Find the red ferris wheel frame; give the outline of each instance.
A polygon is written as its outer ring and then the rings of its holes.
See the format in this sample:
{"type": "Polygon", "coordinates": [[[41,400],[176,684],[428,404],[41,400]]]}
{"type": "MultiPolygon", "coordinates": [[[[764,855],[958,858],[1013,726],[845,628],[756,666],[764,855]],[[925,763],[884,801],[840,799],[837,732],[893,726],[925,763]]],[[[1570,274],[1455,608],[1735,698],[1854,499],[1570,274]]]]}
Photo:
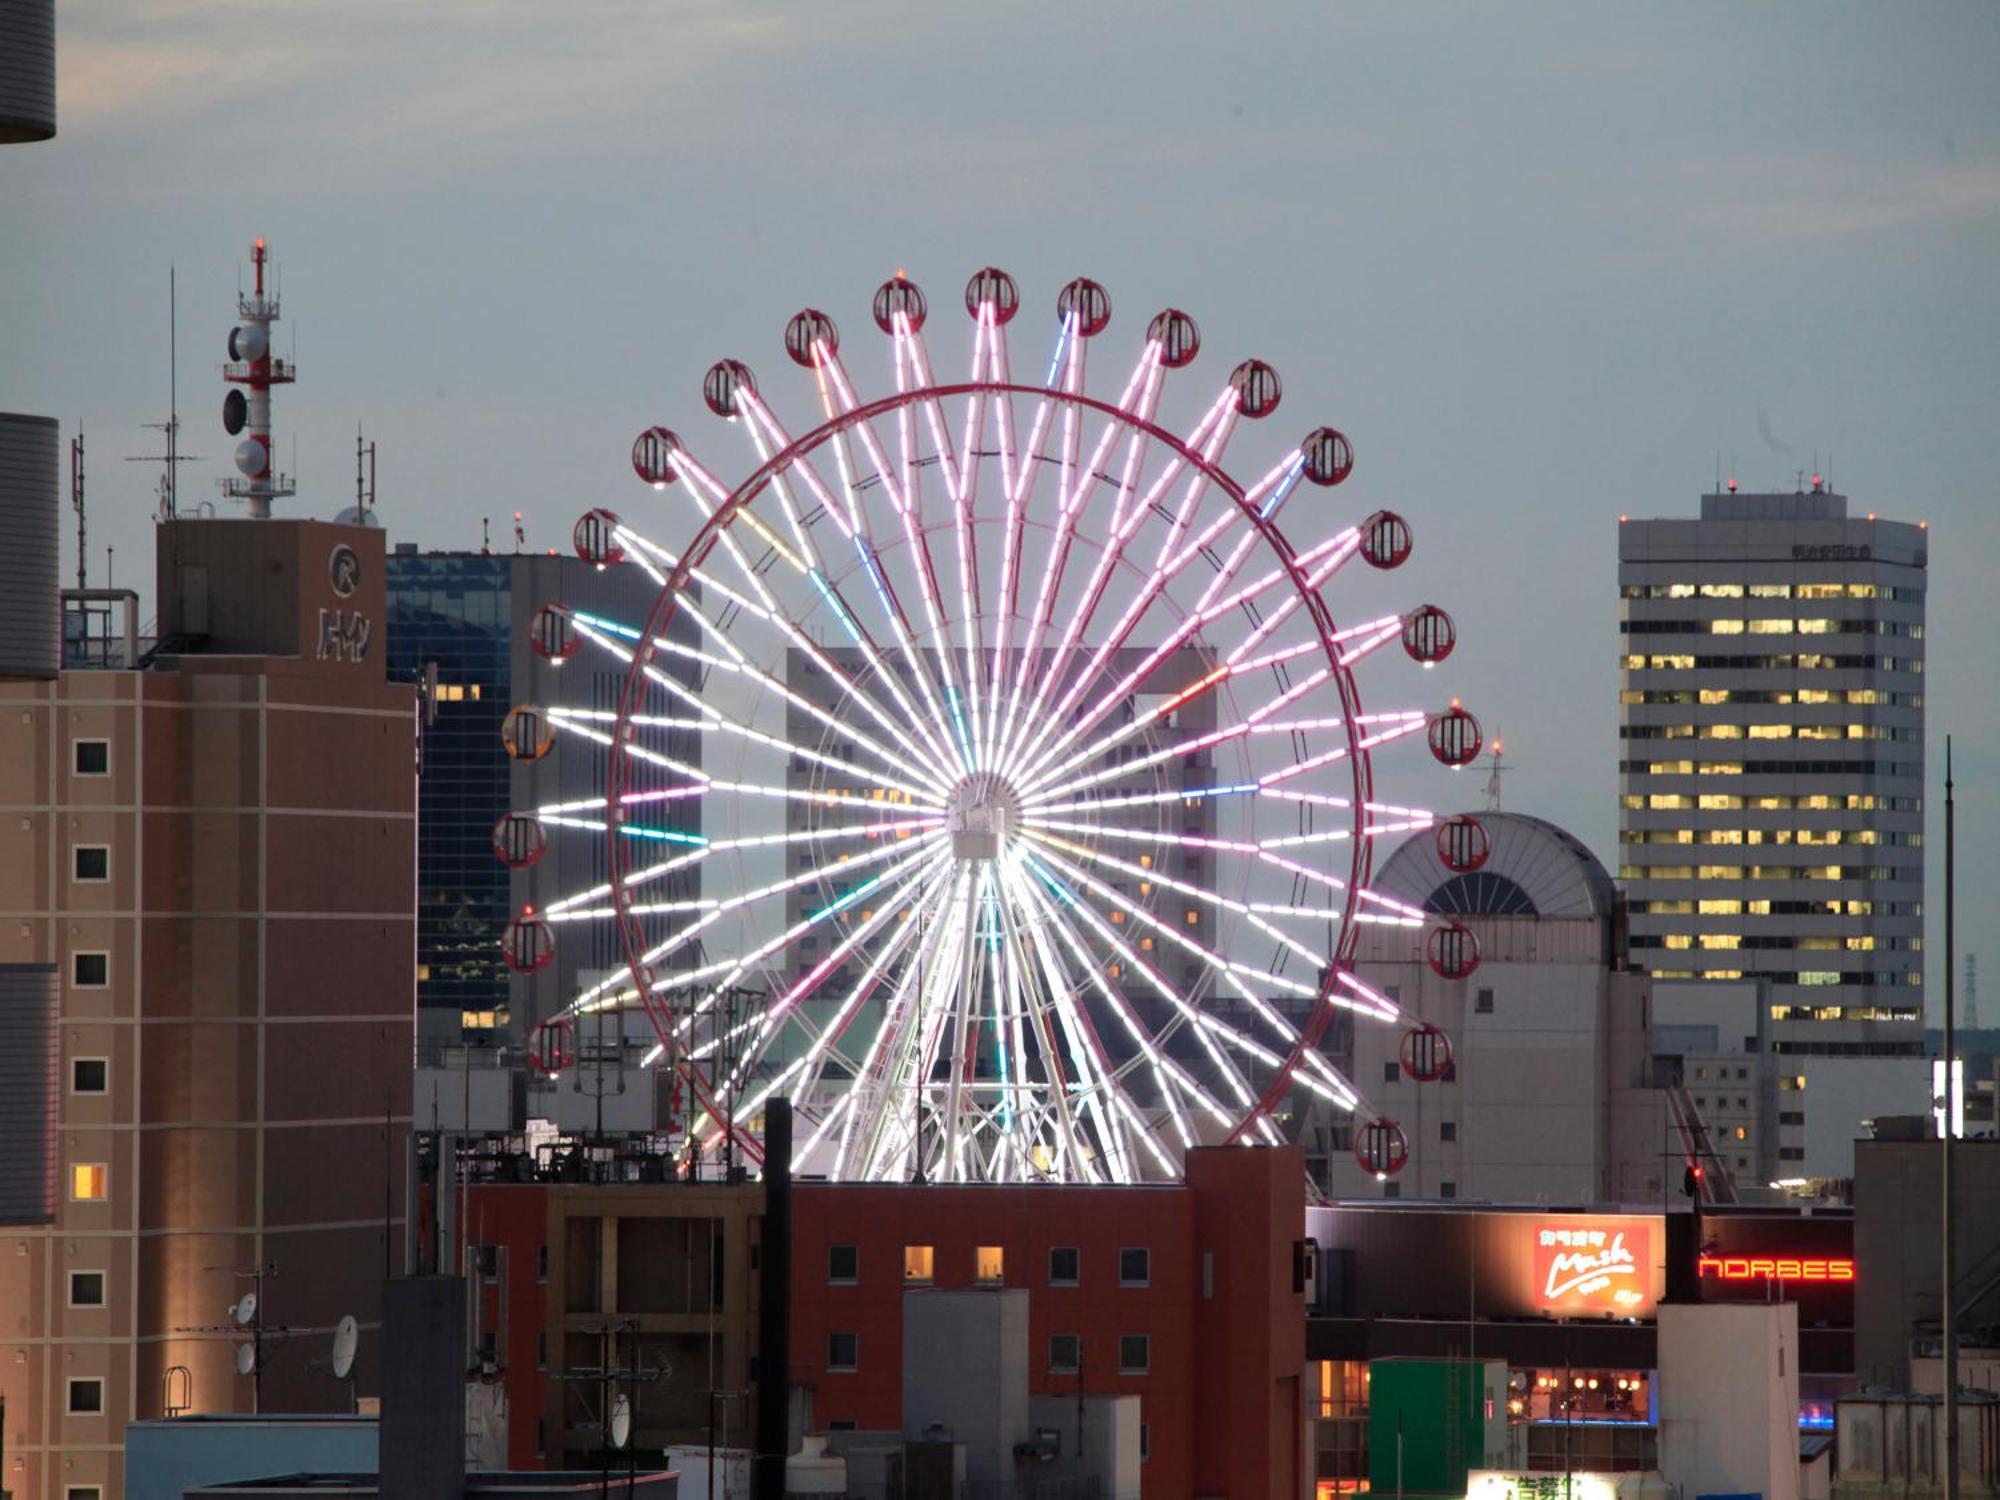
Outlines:
{"type": "MultiPolygon", "coordinates": [[[[676,1041],[674,1009],[656,998],[642,927],[630,908],[628,839],[621,837],[634,732],[633,717],[643,706],[648,669],[679,607],[680,596],[733,520],[780,474],[842,433],[908,406],[975,394],[1028,397],[1103,415],[1161,444],[1226,494],[1278,559],[1313,624],[1339,694],[1344,716],[1357,821],[1365,820],[1373,795],[1372,762],[1357,721],[1362,707],[1351,666],[1343,662],[1331,613],[1282,530],[1251,501],[1234,478],[1172,431],[1117,404],[1077,391],[1011,382],[971,381],[910,388],[840,412],[772,454],[717,506],[678,557],[650,609],[625,677],[612,736],[606,795],[609,872],[614,917],[632,981],[663,1048],[663,1057],[700,1103],[756,1165],[763,1162],[762,1142],[737,1125],[676,1041]]],[[[1350,969],[1358,939],[1357,910],[1372,868],[1372,837],[1357,827],[1338,938],[1324,970],[1314,1009],[1272,1080],[1225,1138],[1232,1145],[1286,1096],[1303,1054],[1318,1045],[1336,1009],[1332,998],[1342,971],[1350,969]]]]}

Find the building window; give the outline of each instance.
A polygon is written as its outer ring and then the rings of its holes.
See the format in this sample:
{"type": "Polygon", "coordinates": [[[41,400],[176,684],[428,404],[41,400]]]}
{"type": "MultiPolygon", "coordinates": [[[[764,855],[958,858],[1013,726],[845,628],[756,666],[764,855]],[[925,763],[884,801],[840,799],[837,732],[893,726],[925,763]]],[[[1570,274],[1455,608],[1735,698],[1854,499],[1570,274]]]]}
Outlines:
{"type": "Polygon", "coordinates": [[[975,1252],[974,1280],[977,1285],[1001,1285],[1004,1281],[1004,1248],[1000,1246],[978,1246],[975,1252]]]}
{"type": "Polygon", "coordinates": [[[75,1415],[89,1415],[102,1414],[104,1410],[103,1380],[97,1377],[71,1377],[67,1383],[67,1413],[75,1415]]]}
{"type": "Polygon", "coordinates": [[[109,741],[101,739],[79,739],[73,742],[73,765],[75,774],[79,776],[103,776],[109,774],[110,766],[109,741]]]}
{"type": "Polygon", "coordinates": [[[849,1243],[828,1246],[828,1261],[827,1278],[830,1283],[851,1284],[858,1282],[858,1247],[849,1243]]]}
{"type": "Polygon", "coordinates": [[[100,1202],[106,1199],[108,1191],[108,1171],[105,1164],[91,1163],[78,1163],[71,1166],[70,1199],[75,1202],[100,1202]]]}
{"type": "Polygon", "coordinates": [[[1390,1199],[1396,1199],[1401,1197],[1401,1183],[1393,1178],[1382,1183],[1382,1197],[1390,1199]]]}
{"type": "Polygon", "coordinates": [[[1143,1463],[1150,1459],[1150,1445],[1149,1424],[1142,1422],[1139,1427],[1139,1455],[1143,1463]]]}
{"type": "Polygon", "coordinates": [[[1051,1286],[1074,1286],[1079,1284],[1080,1257],[1077,1247],[1052,1247],[1049,1251],[1048,1281],[1051,1286]]]}
{"type": "Polygon", "coordinates": [[[101,1487],[94,1485],[73,1485],[65,1487],[65,1500],[101,1500],[102,1492],[101,1487]]]}
{"type": "Polygon", "coordinates": [[[1121,1335],[1119,1341],[1119,1374],[1124,1375],[1144,1375],[1150,1372],[1150,1341],[1147,1335],[1121,1335]]]}
{"type": "Polygon", "coordinates": [[[546,1418],[538,1418],[536,1429],[536,1443],[535,1452],[537,1457],[542,1457],[546,1455],[546,1418]]]}
{"type": "Polygon", "coordinates": [[[79,882],[101,883],[109,880],[109,847],[104,845],[73,845],[73,878],[79,882]]]}
{"type": "Polygon", "coordinates": [[[851,1332],[832,1332],[828,1336],[827,1369],[832,1372],[855,1372],[858,1368],[858,1334],[851,1332]]]}
{"type": "Polygon", "coordinates": [[[537,1278],[539,1282],[547,1282],[549,1273],[549,1247],[546,1243],[538,1245],[537,1260],[537,1278]]]}
{"type": "Polygon", "coordinates": [[[1080,1370],[1081,1351],[1079,1334],[1052,1334],[1049,1339],[1049,1372],[1056,1374],[1077,1374],[1080,1370]]]}
{"type": "Polygon", "coordinates": [[[1454,1199],[1456,1195],[1456,1185],[1454,1181],[1440,1181],[1440,1197],[1444,1199],[1454,1199]]]}
{"type": "Polygon", "coordinates": [[[1494,989],[1482,987],[1477,989],[1475,999],[1475,1012],[1481,1014],[1490,1014],[1494,1012],[1494,989]]]}
{"type": "Polygon", "coordinates": [[[547,1329],[537,1331],[536,1360],[536,1369],[545,1371],[547,1364],[548,1342],[547,1329]]]}
{"type": "Polygon", "coordinates": [[[1121,1286],[1134,1287],[1148,1286],[1150,1279],[1150,1251],[1143,1247],[1130,1247],[1119,1250],[1119,1280],[1121,1286]]]}
{"type": "Polygon", "coordinates": [[[1383,1071],[1383,1078],[1385,1082],[1397,1082],[1400,1078],[1400,1063],[1394,1059],[1384,1062],[1383,1071]]]}
{"type": "Polygon", "coordinates": [[[929,1282],[933,1280],[934,1258],[934,1248],[929,1245],[906,1245],[904,1251],[904,1276],[906,1282],[929,1282]]]}
{"type": "Polygon", "coordinates": [[[108,1060],[103,1058],[74,1058],[72,1062],[72,1093],[82,1095],[105,1094],[108,1090],[108,1060]]]}
{"type": "Polygon", "coordinates": [[[1444,1142],[1452,1142],[1456,1140],[1456,1121],[1441,1121],[1439,1126],[1440,1134],[1440,1140],[1444,1142]]]}
{"type": "Polygon", "coordinates": [[[72,985],[79,988],[100,988],[108,985],[109,953],[100,951],[79,951],[72,954],[72,985]]]}
{"type": "Polygon", "coordinates": [[[105,1273],[101,1271],[70,1271],[68,1275],[68,1305],[73,1308],[97,1308],[105,1305],[105,1273]]]}

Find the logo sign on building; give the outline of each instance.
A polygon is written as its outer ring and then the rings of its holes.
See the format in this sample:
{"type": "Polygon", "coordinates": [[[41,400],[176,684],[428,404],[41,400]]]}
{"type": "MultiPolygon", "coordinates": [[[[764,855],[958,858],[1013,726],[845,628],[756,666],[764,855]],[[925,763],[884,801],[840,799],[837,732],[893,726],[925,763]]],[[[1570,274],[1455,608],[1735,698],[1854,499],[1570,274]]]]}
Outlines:
{"type": "Polygon", "coordinates": [[[1703,1254],[1698,1259],[1698,1278],[1731,1283],[1768,1282],[1850,1283],[1855,1280],[1855,1267],[1852,1258],[1836,1257],[1758,1256],[1728,1256],[1703,1254]]]}
{"type": "Polygon", "coordinates": [[[1616,1500],[1619,1475],[1589,1472],[1555,1473],[1522,1473],[1474,1470],[1468,1474],[1466,1500],[1616,1500]]]}
{"type": "Polygon", "coordinates": [[[352,546],[342,543],[334,546],[329,554],[328,567],[329,583],[335,594],[342,598],[351,597],[360,585],[362,570],[360,559],[352,546]]]}
{"type": "Polygon", "coordinates": [[[323,608],[319,611],[318,658],[358,663],[365,659],[372,633],[371,622],[358,611],[328,610],[323,608]]]}
{"type": "Polygon", "coordinates": [[[1627,1220],[1581,1219],[1539,1222],[1534,1229],[1534,1305],[1544,1310],[1558,1312],[1590,1312],[1636,1315],[1652,1302],[1653,1275],[1649,1227],[1627,1220]]]}

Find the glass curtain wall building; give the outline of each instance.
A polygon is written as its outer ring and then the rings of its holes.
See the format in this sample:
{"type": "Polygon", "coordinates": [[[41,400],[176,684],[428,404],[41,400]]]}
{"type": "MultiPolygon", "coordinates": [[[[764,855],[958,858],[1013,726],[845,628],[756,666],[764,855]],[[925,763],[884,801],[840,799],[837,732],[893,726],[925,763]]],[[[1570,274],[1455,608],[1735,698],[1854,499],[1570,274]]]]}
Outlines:
{"type": "MultiPolygon", "coordinates": [[[[644,620],[656,594],[649,578],[634,566],[598,568],[568,554],[423,552],[401,543],[389,558],[389,670],[394,679],[417,681],[436,670],[433,712],[424,733],[420,785],[418,958],[419,1037],[425,1044],[522,1040],[533,1023],[566,1005],[590,978],[623,962],[609,922],[561,924],[554,963],[532,976],[515,975],[501,958],[500,934],[513,914],[603,882],[608,872],[604,839],[574,830],[550,829],[546,855],[530,869],[508,871],[495,856],[493,826],[506,813],[603,797],[606,756],[600,746],[563,733],[540,762],[509,760],[499,734],[510,708],[525,702],[615,712],[624,682],[623,665],[590,647],[559,669],[531,650],[532,620],[541,605],[557,602],[635,627],[644,620]]],[[[647,744],[685,763],[699,764],[702,750],[693,734],[677,731],[648,734],[647,744]]],[[[697,895],[691,873],[668,891],[669,899],[697,895]]],[[[699,804],[689,804],[678,817],[692,830],[700,826],[699,804]]]]}
{"type": "Polygon", "coordinates": [[[509,1007],[509,972],[501,958],[497,936],[509,917],[509,873],[494,856],[490,831],[511,806],[510,763],[501,748],[499,729],[512,701],[512,579],[514,558],[472,554],[399,551],[389,559],[388,669],[392,680],[420,682],[434,666],[437,679],[422,740],[418,850],[418,995],[427,1030],[449,1015],[469,1034],[504,1027],[509,1007]]]}

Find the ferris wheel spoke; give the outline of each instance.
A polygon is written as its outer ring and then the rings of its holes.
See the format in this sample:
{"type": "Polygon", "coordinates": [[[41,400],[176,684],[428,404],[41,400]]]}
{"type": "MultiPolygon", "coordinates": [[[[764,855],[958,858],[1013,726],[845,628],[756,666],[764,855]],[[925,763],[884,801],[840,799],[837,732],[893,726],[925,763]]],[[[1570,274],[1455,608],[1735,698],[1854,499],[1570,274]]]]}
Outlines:
{"type": "MultiPolygon", "coordinates": [[[[549,710],[550,726],[617,750],[627,757],[690,779],[686,785],[661,791],[627,794],[626,806],[726,793],[744,797],[836,807],[848,800],[836,792],[747,782],[712,776],[693,764],[629,741],[618,746],[613,735],[586,722],[584,716],[593,712],[555,708],[549,710]]],[[[621,822],[620,830],[626,837],[705,842],[701,835],[686,835],[621,822]]],[[[924,809],[941,811],[943,805],[925,794],[924,809]]],[[[842,769],[857,769],[843,764],[842,769]]]]}
{"type": "MultiPolygon", "coordinates": [[[[804,454],[791,461],[819,501],[821,513],[832,517],[858,561],[835,568],[815,549],[816,567],[807,575],[908,722],[925,739],[939,764],[950,764],[957,758],[951,749],[948,729],[940,742],[935,726],[944,725],[919,654],[914,651],[906,618],[879,555],[870,538],[857,501],[844,513],[804,454]],[[913,677],[932,711],[928,718],[916,712],[852,606],[840,592],[839,581],[851,566],[859,566],[866,574],[883,613],[896,637],[897,648],[910,662],[913,677]]],[[[753,391],[739,398],[762,453],[768,442],[787,450],[796,446],[781,423],[753,391]]],[[[794,531],[803,537],[810,528],[800,521],[782,472],[776,488],[794,531]]],[[[819,652],[787,618],[788,633],[802,649],[819,652]]],[[[834,441],[844,474],[849,465],[841,438],[834,441]]],[[[830,411],[832,398],[822,378],[822,390],[830,411]]],[[[846,492],[852,498],[857,494],[849,475],[846,492]]]]}
{"type": "MultiPolygon", "coordinates": [[[[656,714],[630,714],[626,721],[640,728],[729,737],[779,750],[788,756],[846,774],[881,790],[894,792],[923,809],[941,813],[943,805],[935,789],[920,787],[850,761],[754,728],[718,714],[687,718],[656,714]]],[[[574,723],[616,724],[619,713],[609,710],[551,709],[552,717],[559,715],[574,723]]]]}
{"type": "MultiPolygon", "coordinates": [[[[1111,1088],[1112,1062],[1087,1012],[1080,1003],[1080,991],[1038,921],[1021,921],[1019,914],[1032,902],[1016,888],[1028,878],[1013,869],[1002,869],[1001,888],[1014,894],[1006,924],[1028,986],[1021,998],[1036,1033],[1059,1137],[1058,1144],[1091,1180],[1097,1180],[1093,1156],[1084,1136],[1083,1113],[1091,1108],[1091,1100],[1111,1088]],[[1062,1064],[1065,1050],[1071,1060],[1068,1069],[1062,1064]]],[[[1132,1180],[1122,1116],[1100,1113],[1098,1153],[1117,1180],[1132,1180]]]]}
{"type": "MultiPolygon", "coordinates": [[[[877,1029],[854,1072],[845,1098],[854,1099],[869,1093],[888,1094],[887,1085],[874,1083],[879,1060],[895,1053],[893,1044],[885,1051],[884,1042],[899,1032],[911,992],[920,978],[921,966],[913,961],[904,966],[895,983],[877,1029]]],[[[877,1110],[874,1127],[869,1129],[858,1160],[855,1154],[854,1129],[860,1117],[858,1108],[848,1111],[835,1154],[836,1170],[839,1176],[866,1175],[865,1165],[877,1157],[883,1125],[887,1124],[891,1111],[877,1110]]],[[[950,883],[947,877],[935,885],[912,913],[913,940],[921,945],[923,925],[929,920],[931,905],[944,899],[950,883]]]]}
{"type": "MultiPolygon", "coordinates": [[[[771,1005],[738,1071],[737,1082],[770,1044],[773,1034],[852,950],[866,940],[872,930],[913,905],[920,910],[937,886],[949,877],[949,868],[941,858],[934,867],[905,880],[846,938],[809,975],[771,1005]]],[[[770,1097],[796,1077],[817,1076],[816,1067],[849,1026],[863,1001],[873,992],[882,973],[912,941],[908,923],[898,922],[808,1048],[738,1109],[734,1117],[739,1122],[754,1115],[770,1097]]]]}
{"type": "MultiPolygon", "coordinates": [[[[1185,452],[1173,450],[1140,501],[1115,525],[1099,554],[1098,568],[1085,593],[1085,605],[1073,614],[1070,625],[1078,635],[1093,618],[1106,590],[1110,567],[1134,539],[1142,523],[1189,464],[1185,452]]],[[[1104,663],[1125,642],[1152,598],[1152,585],[1165,582],[1154,577],[1128,609],[1109,637],[1095,649],[1085,669],[1046,717],[1034,712],[1046,698],[1046,691],[1039,691],[1028,714],[1017,721],[1027,737],[1012,757],[1016,762],[1026,762],[1053,725],[1058,723],[1104,663]]],[[[1222,420],[1229,404],[1227,391],[1206,412],[1187,441],[1189,448],[1199,448],[1222,420]]],[[[1054,686],[1046,673],[1041,688],[1054,686]]]]}
{"type": "MultiPolygon", "coordinates": [[[[844,736],[896,771],[923,770],[929,763],[896,720],[856,687],[852,680],[803,635],[785,631],[786,638],[802,644],[816,666],[842,684],[844,694],[851,697],[903,747],[897,751],[793,689],[787,682],[755,665],[732,638],[732,632],[696,605],[687,611],[708,638],[724,649],[722,656],[665,636],[653,637],[653,651],[696,664],[705,672],[740,677],[844,736]]],[[[663,693],[690,705],[706,719],[724,721],[701,694],[649,661],[641,666],[648,682],[663,693]]],[[[613,635],[639,642],[641,632],[598,617],[575,614],[577,629],[630,663],[634,653],[614,641],[613,635]]],[[[909,790],[934,801],[948,789],[945,783],[934,780],[927,791],[909,790]]]]}
{"type": "MultiPolygon", "coordinates": [[[[724,973],[730,976],[714,988],[727,988],[753,965],[839,913],[882,884],[908,872],[916,862],[935,856],[939,834],[931,833],[912,840],[898,862],[871,877],[867,882],[739,957],[714,961],[653,980],[650,988],[656,993],[696,985],[724,973]]],[[[814,868],[719,900],[714,910],[661,936],[643,951],[642,962],[649,967],[683,950],[727,915],[821,880],[826,872],[814,868]]],[[[602,997],[620,983],[629,984],[634,977],[630,965],[583,991],[569,1009],[582,1012],[597,1008],[602,997]]],[[[896,857],[902,846],[892,845],[847,859],[839,868],[847,874],[896,857]]]]}
{"type": "Polygon", "coordinates": [[[1129,999],[1103,977],[1101,964],[1091,962],[1083,934],[1087,929],[1112,951],[1118,951],[1111,929],[1073,893],[1037,855],[1025,855],[1024,862],[1060,901],[1043,903],[1051,921],[1091,979],[1092,985],[1121,1021],[1134,1044],[1142,1050],[1159,1078],[1162,1096],[1184,1148],[1195,1144],[1197,1139],[1181,1105],[1181,1093],[1204,1112],[1222,1118],[1222,1107],[1159,1045],[1132,1008],[1129,999]]]}
{"type": "MultiPolygon", "coordinates": [[[[1059,488],[1055,538],[1044,564],[1038,600],[1029,619],[1029,632],[1009,709],[1010,723],[1019,719],[1024,684],[1032,679],[1037,685],[1027,711],[1030,718],[1045,700],[1049,683],[1058,676],[1078,631],[1088,619],[1072,612],[1059,647],[1045,663],[1038,644],[1053,622],[1076,535],[1076,521],[1099,481],[1104,460],[1123,422],[1106,417],[1089,460],[1079,469],[1077,464],[1082,422],[1074,403],[1065,405],[1065,453],[1059,488]]],[[[1149,339],[1118,400],[1119,411],[1129,411],[1141,390],[1157,395],[1160,345],[1149,339]]],[[[1099,552],[1099,567],[1113,554],[1107,547],[1099,552]]],[[[1080,371],[1065,389],[1080,389],[1080,371]]],[[[1142,431],[1131,434],[1134,446],[1142,431]]],[[[1123,488],[1118,501],[1122,509],[1123,488]]]]}
{"type": "MultiPolygon", "coordinates": [[[[970,774],[975,764],[964,719],[963,699],[954,680],[949,638],[945,630],[945,609],[926,535],[910,499],[897,485],[891,464],[876,435],[871,420],[864,418],[836,435],[833,442],[848,494],[859,496],[859,489],[848,445],[849,432],[858,437],[901,525],[918,580],[932,639],[936,640],[937,695],[925,668],[934,653],[918,653],[911,624],[885,568],[864,511],[856,499],[852,512],[855,525],[854,545],[881,602],[900,649],[911,662],[913,676],[941,726],[947,728],[964,773],[970,774]],[[950,705],[948,719],[939,703],[937,693],[950,705]]],[[[816,345],[823,400],[828,416],[851,416],[860,405],[837,352],[816,345]]]]}
{"type": "MultiPolygon", "coordinates": [[[[1304,996],[1316,993],[1309,985],[1235,961],[1195,940],[1145,906],[1129,903],[1125,897],[1067,857],[1073,854],[1096,863],[1104,857],[1046,833],[1032,833],[1038,856],[1068,876],[1108,909],[1127,911],[1136,924],[1148,928],[1158,939],[1185,952],[1213,971],[1232,973],[1304,996]]],[[[1164,875],[1155,875],[1155,882],[1201,902],[1219,913],[1244,918],[1316,963],[1324,956],[1294,942],[1268,923],[1258,924],[1248,904],[1164,875]]]]}
{"type": "MultiPolygon", "coordinates": [[[[928,764],[902,725],[911,723],[921,734],[926,722],[913,715],[892,678],[885,682],[904,712],[901,722],[859,689],[849,675],[838,668],[819,645],[806,635],[771,595],[762,578],[749,570],[732,538],[725,534],[721,542],[743,568],[757,599],[751,599],[695,569],[692,576],[707,583],[753,617],[769,625],[843,687],[876,724],[901,744],[918,766],[928,764]]],[[[854,728],[794,692],[788,685],[755,665],[734,640],[730,621],[711,618],[703,602],[691,601],[684,592],[679,604],[728,659],[661,635],[651,639],[651,650],[701,662],[704,666],[742,674],[835,729],[852,734],[854,728]]],[[[871,665],[880,661],[837,589],[817,568],[808,575],[871,665]]],[[[621,526],[617,534],[640,552],[656,552],[671,568],[673,557],[640,534],[621,526]]],[[[910,764],[864,734],[856,740],[890,763],[904,769],[910,764]]],[[[692,483],[715,484],[682,449],[675,451],[692,483]]],[[[595,627],[642,641],[641,633],[611,622],[578,615],[595,627]]],[[[648,662],[649,679],[668,692],[683,692],[648,662]]],[[[666,580],[648,565],[662,586],[666,580]]]]}
{"type": "MultiPolygon", "coordinates": [[[[1080,698],[1101,680],[1106,669],[1155,603],[1169,596],[1166,589],[1194,557],[1208,555],[1201,547],[1191,547],[1169,566],[1156,569],[1110,633],[1040,725],[1021,755],[1023,780],[1032,779],[1051,757],[1094,728],[1130,691],[1195,637],[1201,628],[1227,612],[1229,606],[1215,607],[1211,602],[1218,587],[1233,579],[1258,532],[1249,528],[1193,607],[1181,615],[1165,636],[1122,681],[1107,691],[1066,730],[1056,732],[1080,698]],[[1055,733],[1053,746],[1039,748],[1055,733]]],[[[1252,503],[1266,490],[1282,482],[1286,466],[1275,468],[1247,493],[1252,503]]],[[[1178,696],[1174,704],[1155,712],[1166,712],[1214,684],[1206,680],[1178,696]]],[[[1285,579],[1281,568],[1253,587],[1252,595],[1285,579]]],[[[1079,630],[1095,610],[1095,595],[1087,612],[1072,622],[1072,630],[1079,630]]],[[[1241,517],[1239,512],[1222,517],[1224,523],[1241,517]]]]}
{"type": "MultiPolygon", "coordinates": [[[[1082,1098],[1096,1119],[1100,1139],[1112,1153],[1113,1177],[1120,1181],[1136,1181],[1139,1174],[1134,1155],[1135,1143],[1143,1145],[1157,1161],[1165,1161],[1152,1129],[1139,1116],[1121,1081],[1124,1072],[1145,1068],[1184,1141],[1192,1139],[1170,1081],[1171,1063],[1154,1050],[1123,998],[1105,982],[1087,945],[1043,889],[1044,874],[1019,870],[1017,887],[1055,940],[1049,947],[1065,950],[1082,978],[1081,985],[1064,984],[1059,990],[1059,1012],[1069,1026],[1089,1037],[1100,1063],[1082,1098]],[[1084,1006],[1083,993],[1094,993],[1122,1023],[1134,1047],[1127,1065],[1114,1065],[1084,1006]]],[[[1069,975],[1067,966],[1054,959],[1060,974],[1069,975]]],[[[1049,889],[1060,891],[1060,883],[1050,882],[1049,889]]],[[[1062,900],[1073,900],[1063,891],[1062,900]]]]}

